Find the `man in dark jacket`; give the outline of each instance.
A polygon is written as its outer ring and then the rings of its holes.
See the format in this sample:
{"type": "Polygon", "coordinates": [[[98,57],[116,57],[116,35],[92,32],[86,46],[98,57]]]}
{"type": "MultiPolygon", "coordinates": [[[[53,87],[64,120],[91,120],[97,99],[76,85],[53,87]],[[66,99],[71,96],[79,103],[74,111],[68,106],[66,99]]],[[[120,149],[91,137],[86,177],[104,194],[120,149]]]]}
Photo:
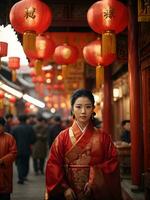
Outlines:
{"type": "Polygon", "coordinates": [[[26,124],[27,116],[25,115],[20,115],[19,118],[20,124],[15,127],[14,128],[12,131],[12,135],[15,137],[17,145],[18,153],[17,160],[16,160],[18,175],[19,181],[18,179],[18,184],[23,184],[28,174],[29,168],[29,160],[31,153],[31,146],[35,141],[36,140],[34,131],[32,127],[30,125],[26,124]]]}
{"type": "Polygon", "coordinates": [[[122,128],[121,139],[123,141],[127,143],[131,143],[130,128],[130,120],[123,120],[121,123],[122,128]]]}
{"type": "Polygon", "coordinates": [[[10,200],[10,194],[12,191],[12,183],[13,167],[13,163],[16,157],[17,151],[16,142],[13,136],[8,133],[5,132],[5,121],[1,116],[0,119],[0,199],[3,200],[10,200]]]}
{"type": "Polygon", "coordinates": [[[60,116],[56,116],[53,118],[54,122],[53,120],[53,125],[50,126],[48,132],[48,144],[49,148],[50,148],[53,142],[56,137],[60,132],[62,130],[61,121],[61,117],[60,116]]]}

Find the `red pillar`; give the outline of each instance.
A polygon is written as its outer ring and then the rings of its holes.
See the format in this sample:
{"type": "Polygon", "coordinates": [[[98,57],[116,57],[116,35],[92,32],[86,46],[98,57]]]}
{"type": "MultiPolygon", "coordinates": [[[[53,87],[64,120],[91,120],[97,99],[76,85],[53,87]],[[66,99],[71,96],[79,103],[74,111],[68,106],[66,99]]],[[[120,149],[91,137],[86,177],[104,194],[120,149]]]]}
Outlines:
{"type": "Polygon", "coordinates": [[[141,123],[140,114],[141,116],[140,109],[140,69],[138,61],[138,31],[137,10],[137,5],[136,1],[129,0],[129,15],[128,36],[128,64],[129,76],[130,96],[130,112],[131,132],[131,143],[132,141],[131,149],[131,169],[132,181],[133,185],[135,185],[139,186],[141,181],[141,177],[142,169],[141,165],[142,161],[142,142],[141,132],[142,134],[141,127],[141,123]]]}
{"type": "Polygon", "coordinates": [[[105,67],[104,70],[104,99],[103,116],[103,124],[104,132],[105,130],[108,134],[112,135],[113,130],[112,125],[112,85],[111,72],[111,68],[109,67],[105,67]]]}

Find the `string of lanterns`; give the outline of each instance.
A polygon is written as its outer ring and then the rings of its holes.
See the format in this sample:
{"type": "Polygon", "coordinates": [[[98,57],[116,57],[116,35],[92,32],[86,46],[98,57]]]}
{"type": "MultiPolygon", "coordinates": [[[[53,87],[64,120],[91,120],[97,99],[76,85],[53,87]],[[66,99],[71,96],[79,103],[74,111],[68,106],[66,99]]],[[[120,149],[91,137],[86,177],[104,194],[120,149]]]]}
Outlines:
{"type": "MultiPolygon", "coordinates": [[[[51,8],[41,1],[39,0],[22,0],[13,5],[10,11],[10,20],[11,24],[16,31],[23,35],[23,45],[24,51],[30,62],[35,68],[35,74],[33,77],[34,81],[43,83],[43,73],[42,68],[44,61],[48,59],[53,58],[54,62],[58,64],[62,65],[62,75],[65,80],[67,65],[70,64],[76,63],[79,57],[79,51],[77,47],[66,43],[56,46],[51,37],[49,32],[45,32],[52,23],[52,13],[51,8]],[[38,78],[34,79],[36,75],[38,78]]],[[[101,40],[99,36],[99,38],[87,44],[83,49],[83,57],[87,63],[91,65],[96,67],[96,88],[99,88],[103,80],[103,75],[104,71],[102,67],[108,66],[114,62],[117,56],[116,53],[116,34],[122,31],[127,27],[128,21],[128,11],[126,6],[120,2],[116,0],[102,0],[95,3],[90,7],[87,13],[87,20],[89,25],[93,31],[101,35],[101,40]]],[[[16,69],[18,69],[20,65],[20,59],[16,57],[10,57],[8,62],[8,66],[12,71],[13,75],[12,76],[13,81],[17,80],[16,79],[16,69]]],[[[0,57],[7,56],[7,43],[0,42],[0,57]]]]}

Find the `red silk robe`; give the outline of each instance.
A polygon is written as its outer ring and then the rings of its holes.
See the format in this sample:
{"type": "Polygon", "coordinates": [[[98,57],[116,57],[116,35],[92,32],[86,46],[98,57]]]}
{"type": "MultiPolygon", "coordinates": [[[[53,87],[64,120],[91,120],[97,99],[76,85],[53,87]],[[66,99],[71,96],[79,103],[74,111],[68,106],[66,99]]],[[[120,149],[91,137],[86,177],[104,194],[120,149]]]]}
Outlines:
{"type": "Polygon", "coordinates": [[[64,191],[69,187],[73,189],[76,195],[78,200],[85,200],[89,199],[85,196],[84,191],[84,187],[87,182],[91,185],[92,191],[92,197],[91,195],[90,200],[122,200],[121,194],[119,172],[119,167],[118,163],[116,150],[111,139],[109,135],[98,129],[95,129],[90,123],[84,133],[82,133],[75,121],[71,127],[61,132],[56,139],[53,144],[50,150],[49,156],[46,167],[46,183],[47,191],[49,195],[54,194],[54,196],[64,191]]]}
{"type": "Polygon", "coordinates": [[[11,193],[12,191],[12,186],[13,168],[13,163],[16,158],[17,154],[17,151],[16,142],[13,136],[5,132],[0,134],[0,159],[1,163],[0,166],[0,193],[11,193]]]}

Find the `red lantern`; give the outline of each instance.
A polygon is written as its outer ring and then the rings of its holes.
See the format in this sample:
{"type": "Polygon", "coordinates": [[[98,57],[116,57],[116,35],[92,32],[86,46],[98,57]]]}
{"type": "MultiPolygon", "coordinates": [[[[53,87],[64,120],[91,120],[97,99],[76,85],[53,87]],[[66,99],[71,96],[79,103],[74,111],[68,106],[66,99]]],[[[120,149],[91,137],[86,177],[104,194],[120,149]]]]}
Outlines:
{"type": "Polygon", "coordinates": [[[57,46],[55,49],[54,56],[53,54],[54,59],[57,64],[62,64],[66,65],[75,63],[78,57],[78,49],[74,46],[73,46],[66,44],[62,44],[64,45],[57,46]]]}
{"type": "Polygon", "coordinates": [[[49,38],[44,34],[36,36],[36,39],[35,50],[33,51],[28,50],[30,49],[26,49],[25,52],[28,58],[33,59],[40,59],[45,60],[51,57],[54,52],[55,48],[55,43],[49,38]]]}
{"type": "Polygon", "coordinates": [[[66,75],[66,65],[75,63],[78,57],[78,51],[77,47],[71,45],[65,44],[58,46],[55,48],[55,51],[53,57],[55,61],[57,64],[61,64],[62,66],[62,75],[64,79],[66,75]]]}
{"type": "Polygon", "coordinates": [[[31,49],[33,50],[35,46],[35,38],[36,34],[34,33],[41,33],[45,31],[50,25],[52,21],[52,13],[50,8],[44,3],[39,0],[22,0],[13,5],[13,6],[10,11],[10,21],[15,30],[20,33],[24,33],[23,41],[23,45],[24,49],[31,49]]]}
{"type": "Polygon", "coordinates": [[[9,100],[10,104],[10,113],[13,113],[11,114],[16,115],[16,108],[15,107],[16,99],[13,95],[9,100]]]}
{"type": "Polygon", "coordinates": [[[101,41],[98,37],[98,39],[90,43],[83,48],[83,55],[87,63],[88,63],[93,66],[97,66],[96,69],[96,88],[99,88],[100,85],[103,81],[103,75],[104,71],[102,67],[103,66],[107,66],[111,64],[116,59],[116,55],[114,54],[107,54],[107,55],[102,57],[101,48],[101,41]]]}
{"type": "Polygon", "coordinates": [[[3,57],[7,56],[8,43],[4,42],[0,42],[0,57],[3,57]]]}
{"type": "Polygon", "coordinates": [[[4,93],[1,89],[0,92],[0,110],[4,108],[4,93]]]}
{"type": "Polygon", "coordinates": [[[102,56],[102,46],[100,38],[96,39],[98,40],[93,41],[86,45],[83,49],[83,54],[84,58],[87,62],[88,63],[93,66],[99,66],[97,65],[107,66],[111,64],[112,64],[112,63],[116,58],[116,54],[107,54],[106,56],[102,56]]]}
{"type": "Polygon", "coordinates": [[[36,75],[36,74],[35,70],[31,70],[30,75],[31,77],[35,77],[36,75]]]}
{"type": "Polygon", "coordinates": [[[12,71],[12,80],[15,81],[16,81],[16,70],[19,69],[20,65],[20,58],[18,57],[9,57],[8,62],[8,66],[12,71]]]}
{"type": "Polygon", "coordinates": [[[15,104],[16,103],[16,99],[13,95],[9,100],[11,104],[12,103],[15,104]]]}
{"type": "Polygon", "coordinates": [[[30,106],[33,105],[29,102],[25,102],[25,111],[24,109],[25,113],[30,113],[31,111],[30,106]]]}
{"type": "Polygon", "coordinates": [[[45,60],[51,57],[55,49],[55,45],[53,41],[44,34],[36,36],[36,41],[35,50],[33,51],[29,50],[31,49],[26,49],[25,52],[27,56],[30,60],[34,60],[34,63],[37,76],[38,75],[40,75],[42,70],[43,62],[45,60]]]}
{"type": "Polygon", "coordinates": [[[126,6],[120,2],[116,0],[102,0],[104,1],[99,1],[93,4],[89,9],[87,14],[87,18],[89,25],[95,32],[103,34],[102,35],[102,55],[104,55],[110,52],[115,53],[116,51],[116,44],[115,33],[118,33],[122,31],[127,27],[128,21],[128,11],[126,6]]]}
{"type": "Polygon", "coordinates": [[[7,56],[7,54],[8,44],[5,42],[0,42],[0,67],[1,65],[1,57],[7,56]]]}

